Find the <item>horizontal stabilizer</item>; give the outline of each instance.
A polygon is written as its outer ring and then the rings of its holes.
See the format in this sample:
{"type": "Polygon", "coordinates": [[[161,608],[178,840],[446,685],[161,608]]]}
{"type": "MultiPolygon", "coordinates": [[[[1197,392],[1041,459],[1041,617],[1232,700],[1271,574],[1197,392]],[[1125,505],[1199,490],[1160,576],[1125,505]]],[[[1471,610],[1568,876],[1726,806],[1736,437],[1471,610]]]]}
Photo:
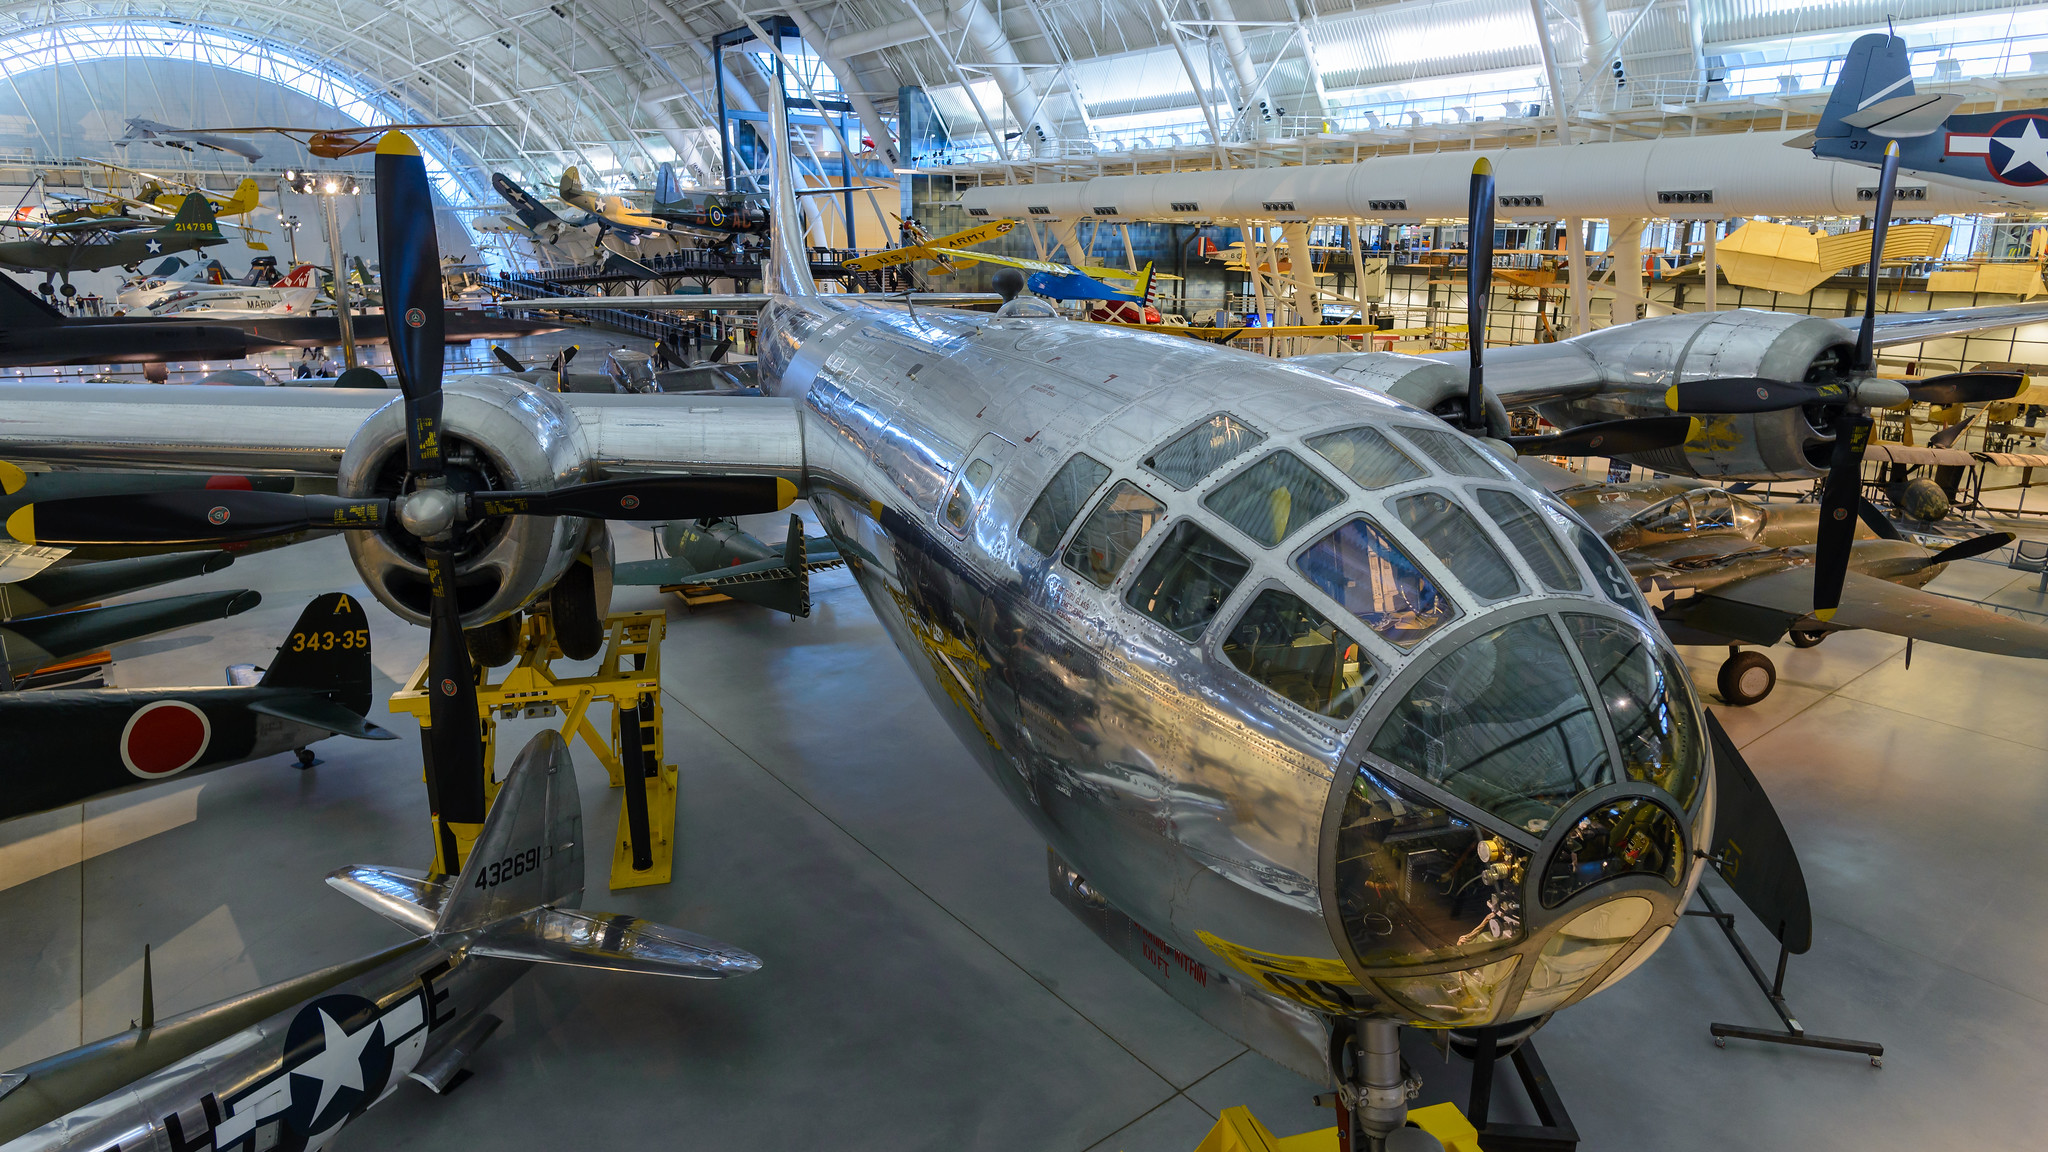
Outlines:
{"type": "Polygon", "coordinates": [[[391,740],[399,738],[395,734],[367,721],[365,717],[324,696],[287,696],[258,699],[246,705],[251,711],[325,730],[336,734],[371,740],[391,740]]]}
{"type": "Polygon", "coordinates": [[[62,547],[23,544],[12,540],[0,540],[0,584],[17,583],[37,575],[53,564],[69,555],[71,549],[62,547]]]}
{"type": "Polygon", "coordinates": [[[420,936],[431,934],[451,891],[449,882],[428,879],[413,871],[379,866],[347,866],[326,876],[328,885],[420,936]]]}
{"type": "Polygon", "coordinates": [[[25,582],[22,589],[55,610],[104,599],[164,583],[219,571],[234,563],[232,553],[214,550],[176,553],[73,564],[38,575],[25,582]]]}
{"type": "Polygon", "coordinates": [[[1889,138],[1910,138],[1932,134],[1966,98],[1960,93],[1925,93],[1893,97],[1841,117],[1841,123],[1868,130],[1873,135],[1889,138]]]}
{"type": "Polygon", "coordinates": [[[597,913],[571,909],[543,908],[489,930],[469,947],[472,954],[541,963],[697,979],[717,979],[754,972],[761,967],[760,959],[738,948],[676,928],[647,921],[630,915],[597,913]]]}

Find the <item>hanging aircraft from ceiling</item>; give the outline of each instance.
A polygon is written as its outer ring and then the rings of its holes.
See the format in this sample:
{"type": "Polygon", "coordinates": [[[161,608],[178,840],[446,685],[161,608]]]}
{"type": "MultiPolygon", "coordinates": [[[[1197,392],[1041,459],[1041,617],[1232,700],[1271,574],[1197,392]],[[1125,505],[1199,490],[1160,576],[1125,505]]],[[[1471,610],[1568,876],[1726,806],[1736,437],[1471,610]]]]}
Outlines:
{"type": "MultiPolygon", "coordinates": [[[[1661,945],[1717,844],[1783,830],[1710,817],[1715,779],[1755,781],[1700,704],[1625,568],[1587,526],[1508,465],[1499,392],[1540,370],[1470,355],[1463,368],[1389,355],[1384,379],[1332,376],[1206,344],[1023,313],[992,316],[814,290],[803,245],[778,94],[772,93],[778,182],[760,378],[772,396],[680,405],[640,395],[567,395],[501,376],[439,381],[440,305],[425,170],[396,133],[381,149],[378,200],[386,301],[406,320],[393,354],[404,401],[373,392],[195,394],[157,389],[1,387],[10,413],[0,447],[70,464],[269,468],[337,476],[339,499],[233,494],[37,504],[16,535],[37,542],[240,539],[317,526],[344,528],[361,575],[381,602],[426,623],[448,693],[431,727],[437,849],[452,873],[481,823],[483,788],[460,628],[494,626],[609,556],[602,518],[697,519],[786,504],[800,488],[929,695],[996,783],[1052,846],[1055,890],[1084,916],[1143,930],[1205,979],[1168,988],[1221,1029],[1303,1074],[1344,1082],[1361,1139],[1399,1130],[1406,1109],[1397,1025],[1470,1026],[1537,1018],[1610,986],[1661,945]],[[1410,368],[1454,376],[1458,386],[1415,406],[1398,399],[1410,368]]],[[[1533,452],[1675,448],[1691,426],[1668,413],[1530,445],[1533,452]]],[[[1679,389],[1704,404],[1781,383],[1747,366],[1679,389]]],[[[1497,190],[1483,171],[1468,180],[1472,218],[1488,219],[1497,190]]],[[[1475,254],[1467,300],[1483,319],[1491,259],[1475,254]]]]}

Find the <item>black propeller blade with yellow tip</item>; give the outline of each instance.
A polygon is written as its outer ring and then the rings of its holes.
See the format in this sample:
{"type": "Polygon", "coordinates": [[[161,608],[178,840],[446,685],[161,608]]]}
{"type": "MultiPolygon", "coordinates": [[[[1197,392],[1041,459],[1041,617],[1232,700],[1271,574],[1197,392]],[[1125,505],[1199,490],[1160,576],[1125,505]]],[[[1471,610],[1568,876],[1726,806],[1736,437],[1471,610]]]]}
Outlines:
{"type": "Polygon", "coordinates": [[[434,828],[437,872],[458,874],[464,849],[480,831],[487,806],[475,672],[463,634],[451,544],[460,502],[446,484],[442,437],[443,314],[438,237],[430,183],[416,143],[396,130],[380,138],[375,155],[375,206],[384,315],[401,319],[388,327],[394,372],[404,397],[408,459],[415,487],[400,518],[407,530],[420,537],[430,591],[428,672],[429,726],[422,734],[426,777],[434,828]]]}
{"type": "MultiPolygon", "coordinates": [[[[1472,436],[1489,436],[1483,362],[1494,251],[1495,180],[1489,160],[1476,160],[1470,178],[1468,208],[1467,326],[1468,384],[1463,410],[1453,423],[1472,436]]],[[[1567,456],[1612,455],[1656,450],[1681,444],[1691,435],[1691,418],[1677,416],[1607,421],[1546,436],[1506,437],[1506,442],[1519,453],[1567,456]]]]}
{"type": "Polygon", "coordinates": [[[1464,420],[1464,430],[1474,435],[1485,435],[1487,431],[1485,404],[1483,357],[1486,338],[1493,254],[1495,181],[1489,160],[1481,159],[1474,163],[1470,179],[1468,210],[1467,324],[1468,384],[1464,420]]]}
{"type": "MultiPolygon", "coordinates": [[[[1828,471],[1823,482],[1814,569],[1814,615],[1824,622],[1832,618],[1840,603],[1862,500],[1862,462],[1874,423],[1853,391],[1832,421],[1835,435],[1828,471]]],[[[1897,141],[1888,142],[1884,151],[1873,214],[1864,311],[1850,370],[1866,378],[1875,377],[1875,320],[1882,252],[1894,209],[1894,193],[1900,153],[1897,141]]]]}
{"type": "Polygon", "coordinates": [[[527,371],[526,366],[516,357],[501,346],[493,345],[491,350],[494,357],[512,372],[521,373],[527,371]]]}
{"type": "Polygon", "coordinates": [[[1587,456],[1613,456],[1652,451],[1681,445],[1690,437],[1694,421],[1691,416],[1676,416],[1623,419],[1580,426],[1556,434],[1507,437],[1507,443],[1522,455],[1587,456]]]}
{"type": "Polygon", "coordinates": [[[6,521],[7,536],[21,543],[75,546],[98,544],[200,545],[245,541],[316,529],[376,528],[385,524],[390,502],[380,499],[356,499],[231,490],[175,490],[110,497],[87,497],[53,500],[21,506],[6,521]]]}

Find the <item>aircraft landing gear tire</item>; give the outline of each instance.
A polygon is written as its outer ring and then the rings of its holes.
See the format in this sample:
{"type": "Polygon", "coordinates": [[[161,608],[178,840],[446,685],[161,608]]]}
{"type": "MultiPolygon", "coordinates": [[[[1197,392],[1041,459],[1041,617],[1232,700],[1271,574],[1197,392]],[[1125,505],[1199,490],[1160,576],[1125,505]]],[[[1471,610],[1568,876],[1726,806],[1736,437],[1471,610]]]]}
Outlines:
{"type": "Polygon", "coordinates": [[[300,747],[294,750],[296,761],[295,767],[302,771],[310,769],[320,762],[309,747],[300,747]]]}
{"type": "Polygon", "coordinates": [[[59,290],[62,296],[69,298],[74,296],[78,293],[76,287],[67,281],[61,285],[59,290]]]}
{"type": "Polygon", "coordinates": [[[577,562],[572,565],[549,592],[550,611],[556,642],[565,656],[572,660],[585,660],[596,656],[603,647],[606,634],[604,618],[598,607],[594,569],[590,563],[577,562]]]}
{"type": "Polygon", "coordinates": [[[1717,683],[1722,700],[1728,705],[1742,707],[1750,706],[1766,698],[1775,687],[1776,671],[1771,661],[1760,652],[1738,650],[1732,653],[1719,669],[1717,683]]]}
{"type": "Polygon", "coordinates": [[[54,294],[54,288],[51,282],[47,280],[37,285],[37,290],[39,294],[47,297],[54,294]]]}
{"type": "Polygon", "coordinates": [[[521,615],[515,612],[503,619],[473,628],[465,629],[464,634],[471,656],[480,665],[491,668],[499,667],[516,658],[521,631],[521,615]]]}
{"type": "Polygon", "coordinates": [[[1788,635],[1791,642],[1796,648],[1806,649],[1818,646],[1827,636],[1827,632],[1820,630],[1809,631],[1793,630],[1788,635]]]}

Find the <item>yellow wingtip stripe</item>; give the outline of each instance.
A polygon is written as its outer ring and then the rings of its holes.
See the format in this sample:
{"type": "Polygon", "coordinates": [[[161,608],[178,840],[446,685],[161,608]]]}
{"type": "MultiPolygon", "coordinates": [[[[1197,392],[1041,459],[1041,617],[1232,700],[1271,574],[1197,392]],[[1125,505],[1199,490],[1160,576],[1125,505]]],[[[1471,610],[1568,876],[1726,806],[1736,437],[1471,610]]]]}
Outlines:
{"type": "Polygon", "coordinates": [[[19,508],[7,518],[5,526],[6,532],[12,539],[25,544],[35,544],[34,519],[34,504],[28,504],[19,508]]]}
{"type": "Polygon", "coordinates": [[[26,481],[26,474],[21,468],[5,461],[0,461],[0,493],[11,495],[21,490],[26,481]]]}
{"type": "Polygon", "coordinates": [[[420,152],[416,143],[404,132],[396,130],[384,133],[380,138],[376,148],[377,155],[419,156],[420,152]]]}

